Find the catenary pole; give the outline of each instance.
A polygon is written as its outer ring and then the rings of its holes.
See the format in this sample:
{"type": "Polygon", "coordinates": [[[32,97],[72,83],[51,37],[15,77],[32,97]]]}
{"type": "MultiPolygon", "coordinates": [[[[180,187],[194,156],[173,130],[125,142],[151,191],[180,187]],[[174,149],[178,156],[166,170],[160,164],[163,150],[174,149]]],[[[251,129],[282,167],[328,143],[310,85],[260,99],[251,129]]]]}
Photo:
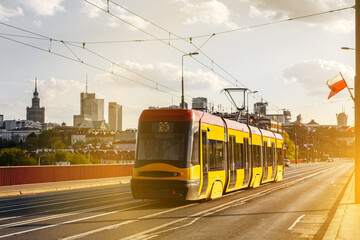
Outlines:
{"type": "Polygon", "coordinates": [[[356,71],[355,76],[355,203],[360,205],[360,0],[356,0],[355,5],[355,46],[355,50],[356,54],[355,61],[355,67],[356,71]]]}

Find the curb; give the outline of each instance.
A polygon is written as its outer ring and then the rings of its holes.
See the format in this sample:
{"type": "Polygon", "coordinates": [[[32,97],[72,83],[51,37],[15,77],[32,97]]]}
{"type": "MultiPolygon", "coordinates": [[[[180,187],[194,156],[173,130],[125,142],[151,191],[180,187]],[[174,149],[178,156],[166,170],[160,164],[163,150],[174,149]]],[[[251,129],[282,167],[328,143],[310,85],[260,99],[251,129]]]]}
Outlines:
{"type": "Polygon", "coordinates": [[[88,184],[71,186],[57,187],[39,189],[16,191],[7,192],[3,193],[0,193],[0,198],[27,195],[50,192],[61,191],[71,190],[87,188],[97,187],[113,185],[127,184],[130,183],[130,179],[126,179],[128,180],[122,180],[111,182],[100,183],[94,184],[88,184]]]}
{"type": "Polygon", "coordinates": [[[347,187],[345,191],[345,193],[343,197],[329,226],[323,238],[325,240],[333,240],[337,239],[338,234],[342,223],[347,205],[348,202],[351,197],[351,191],[353,187],[354,183],[354,175],[352,175],[351,178],[350,182],[347,187]]]}

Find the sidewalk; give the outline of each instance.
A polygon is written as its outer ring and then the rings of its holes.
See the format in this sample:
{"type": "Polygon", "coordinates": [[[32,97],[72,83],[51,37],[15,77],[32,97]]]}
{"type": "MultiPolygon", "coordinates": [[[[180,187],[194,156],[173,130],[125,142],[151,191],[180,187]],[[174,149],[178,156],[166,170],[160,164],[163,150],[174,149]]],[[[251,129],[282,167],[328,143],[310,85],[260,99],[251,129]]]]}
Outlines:
{"type": "Polygon", "coordinates": [[[331,222],[323,239],[330,240],[338,239],[342,239],[351,240],[360,239],[360,204],[355,204],[355,179],[353,175],[346,190],[338,208],[331,222]]]}
{"type": "Polygon", "coordinates": [[[6,186],[0,186],[0,197],[6,197],[24,195],[40,193],[58,191],[77,189],[95,187],[105,186],[119,184],[123,184],[130,183],[131,176],[126,177],[106,178],[83,180],[69,181],[53,182],[45,183],[29,184],[6,186]]]}

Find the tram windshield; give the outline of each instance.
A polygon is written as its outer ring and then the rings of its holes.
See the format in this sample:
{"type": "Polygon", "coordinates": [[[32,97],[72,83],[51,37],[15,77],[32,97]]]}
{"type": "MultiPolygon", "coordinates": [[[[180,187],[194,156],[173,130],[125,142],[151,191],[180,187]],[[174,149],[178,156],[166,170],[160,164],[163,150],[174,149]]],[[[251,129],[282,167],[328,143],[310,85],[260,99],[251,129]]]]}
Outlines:
{"type": "Polygon", "coordinates": [[[141,134],[140,136],[138,150],[138,160],[182,160],[184,157],[184,134],[173,134],[153,133],[151,134],[141,134]]]}
{"type": "Polygon", "coordinates": [[[152,163],[165,163],[180,167],[186,167],[190,159],[192,138],[193,131],[192,128],[192,122],[178,121],[153,121],[149,122],[145,121],[139,123],[139,128],[137,144],[137,149],[135,165],[137,166],[152,163]]]}

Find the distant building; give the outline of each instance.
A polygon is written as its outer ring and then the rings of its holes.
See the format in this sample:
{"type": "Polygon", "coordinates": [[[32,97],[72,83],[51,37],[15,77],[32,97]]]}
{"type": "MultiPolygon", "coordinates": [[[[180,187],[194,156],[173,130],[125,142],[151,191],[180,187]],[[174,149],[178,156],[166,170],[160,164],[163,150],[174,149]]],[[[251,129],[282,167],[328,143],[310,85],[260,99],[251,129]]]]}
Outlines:
{"type": "Polygon", "coordinates": [[[95,97],[95,93],[89,93],[85,92],[87,93],[81,93],[81,110],[80,114],[85,117],[90,119],[94,121],[100,121],[104,120],[104,99],[96,99],[95,97]]]}
{"type": "Polygon", "coordinates": [[[122,131],[122,106],[118,104],[115,102],[109,102],[108,116],[109,121],[110,129],[114,131],[122,131]]]}
{"type": "Polygon", "coordinates": [[[26,119],[29,120],[36,122],[44,123],[45,121],[45,109],[44,107],[40,107],[40,99],[38,95],[37,88],[37,79],[35,79],[35,90],[33,94],[32,102],[32,106],[31,107],[27,107],[27,115],[26,119]]]}
{"type": "Polygon", "coordinates": [[[203,111],[207,112],[207,98],[201,97],[196,97],[198,98],[193,98],[192,101],[192,109],[196,110],[203,111]]]}
{"type": "Polygon", "coordinates": [[[258,102],[254,104],[254,113],[257,115],[261,115],[265,116],[266,114],[266,108],[268,105],[268,103],[266,102],[258,102]]]}
{"type": "Polygon", "coordinates": [[[320,126],[321,125],[316,122],[315,121],[313,118],[309,123],[306,124],[307,127],[315,128],[320,126]]]}
{"type": "Polygon", "coordinates": [[[340,112],[342,113],[336,114],[337,120],[337,125],[338,127],[347,126],[347,123],[348,115],[345,114],[345,112],[340,112]]]}
{"type": "Polygon", "coordinates": [[[21,141],[25,142],[27,138],[31,133],[40,134],[40,129],[16,129],[8,131],[6,130],[0,130],[0,137],[1,139],[10,141],[11,140],[16,140],[20,142],[21,141]]]}
{"type": "Polygon", "coordinates": [[[84,125],[89,125],[90,127],[94,125],[94,123],[89,123],[92,122],[100,122],[104,121],[104,99],[96,99],[95,94],[96,93],[88,93],[87,90],[87,86],[86,88],[86,92],[80,94],[80,115],[74,115],[73,120],[74,127],[84,127],[84,125]]]}

